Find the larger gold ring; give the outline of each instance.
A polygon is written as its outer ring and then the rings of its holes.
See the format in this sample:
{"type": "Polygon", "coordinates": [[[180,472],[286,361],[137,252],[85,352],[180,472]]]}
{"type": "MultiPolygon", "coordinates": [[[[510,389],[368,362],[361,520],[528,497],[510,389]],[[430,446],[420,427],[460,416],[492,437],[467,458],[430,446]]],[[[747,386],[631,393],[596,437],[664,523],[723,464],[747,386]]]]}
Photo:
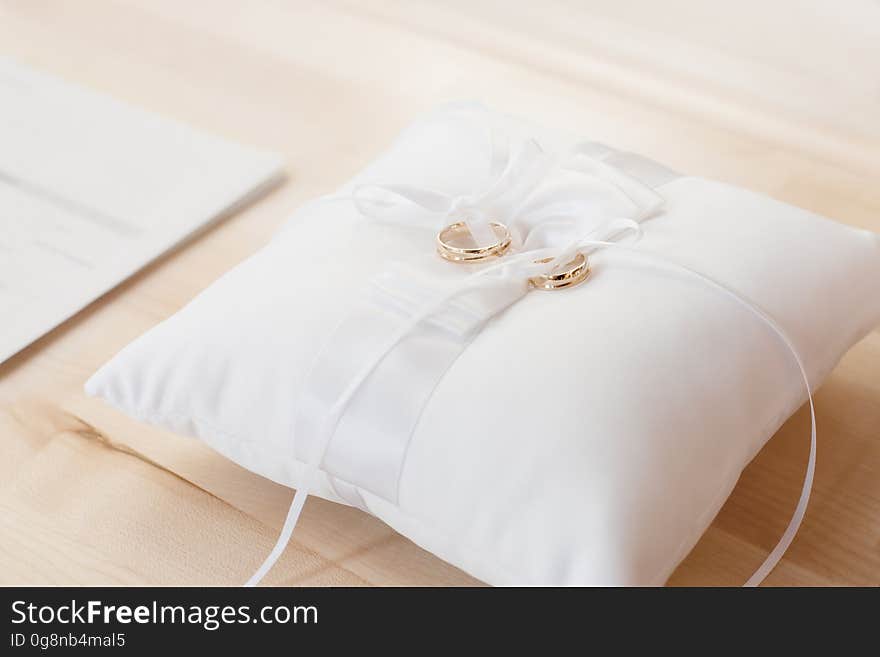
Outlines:
{"type": "MultiPolygon", "coordinates": [[[[551,272],[530,278],[529,281],[535,288],[543,290],[552,290],[570,287],[578,284],[587,279],[591,270],[589,259],[582,253],[578,253],[569,263],[556,268],[551,272]]],[[[535,262],[541,264],[551,262],[554,258],[548,257],[535,262]]]]}
{"type": "Polygon", "coordinates": [[[456,222],[447,226],[439,232],[436,239],[438,252],[440,256],[450,261],[460,263],[470,263],[482,261],[503,254],[509,247],[511,243],[511,235],[509,229],[503,223],[495,222],[489,223],[497,239],[495,243],[482,247],[475,246],[473,238],[465,222],[456,222]]]}

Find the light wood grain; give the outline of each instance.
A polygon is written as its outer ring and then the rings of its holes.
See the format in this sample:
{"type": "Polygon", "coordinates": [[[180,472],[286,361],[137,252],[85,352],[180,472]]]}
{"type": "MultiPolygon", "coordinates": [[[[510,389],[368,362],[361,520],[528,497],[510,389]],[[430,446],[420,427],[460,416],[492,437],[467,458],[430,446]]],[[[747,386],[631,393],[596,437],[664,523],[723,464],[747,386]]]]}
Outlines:
{"type": "MultiPolygon", "coordinates": [[[[229,584],[243,581],[270,548],[292,493],[234,465],[195,441],[145,427],[82,395],[82,383],[96,368],[132,339],[175,311],[222,273],[264,244],[290,211],[307,198],[330,190],[370,160],[413,116],[444,100],[471,98],[649,155],[679,168],[743,185],[857,226],[880,230],[880,3],[863,0],[842,5],[829,0],[721,3],[694,0],[509,3],[486,0],[354,2],[83,0],[76,3],[0,0],[0,43],[7,55],[210,131],[286,154],[289,180],[273,194],[157,262],[0,367],[0,584],[229,584]]],[[[880,333],[875,332],[851,351],[816,396],[820,451],[813,499],[800,534],[768,585],[880,584],[880,333]]],[[[781,534],[798,495],[807,451],[808,418],[803,409],[787,423],[748,468],[709,531],[671,579],[672,584],[740,584],[781,534]]],[[[292,543],[267,584],[478,584],[472,578],[432,556],[360,511],[311,499],[292,543]]]]}

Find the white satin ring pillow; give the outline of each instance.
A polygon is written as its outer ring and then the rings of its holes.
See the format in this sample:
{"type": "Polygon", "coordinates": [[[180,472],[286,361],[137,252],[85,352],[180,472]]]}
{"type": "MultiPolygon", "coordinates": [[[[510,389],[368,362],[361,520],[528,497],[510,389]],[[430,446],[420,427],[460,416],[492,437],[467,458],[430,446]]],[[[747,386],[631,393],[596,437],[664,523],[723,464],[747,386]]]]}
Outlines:
{"type": "MultiPolygon", "coordinates": [[[[466,300],[407,340],[369,381],[342,418],[328,445],[314,493],[327,499],[358,505],[436,555],[491,584],[661,585],[698,540],[733,488],[742,469],[807,396],[793,357],[764,323],[702,281],[643,259],[634,249],[679,263],[718,281],[760,308],[787,332],[815,389],[849,348],[880,322],[880,238],[731,185],[674,173],[640,158],[593,144],[586,155],[612,178],[584,188],[599,217],[620,217],[629,212],[614,189],[614,172],[662,198],[662,207],[639,219],[642,237],[629,249],[599,248],[590,253],[592,275],[576,288],[549,292],[508,289],[502,303],[485,317],[474,315],[466,300]]],[[[87,392],[144,421],[200,439],[246,468],[288,486],[298,487],[312,443],[307,406],[322,403],[315,385],[338,390],[355,374],[345,367],[400,323],[383,294],[405,307],[429,289],[395,270],[459,277],[462,269],[435,256],[434,230],[403,214],[394,223],[368,220],[351,196],[368,184],[437,191],[437,198],[467,198],[487,175],[486,131],[554,153],[564,152],[572,140],[524,123],[475,109],[442,108],[409,127],[383,155],[327,202],[309,204],[298,211],[272,242],[213,284],[194,301],[122,350],[88,381],[87,392]]],[[[515,250],[539,240],[565,240],[567,223],[549,224],[550,209],[520,223],[515,250]]],[[[565,200],[564,181],[552,193],[565,200]]]]}

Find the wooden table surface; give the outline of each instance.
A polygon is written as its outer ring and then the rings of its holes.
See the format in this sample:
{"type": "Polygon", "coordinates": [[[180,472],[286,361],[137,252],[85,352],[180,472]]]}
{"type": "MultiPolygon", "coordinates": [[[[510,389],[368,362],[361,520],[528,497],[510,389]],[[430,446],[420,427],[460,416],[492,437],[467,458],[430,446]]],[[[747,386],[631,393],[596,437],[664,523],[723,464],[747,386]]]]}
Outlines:
{"type": "MultiPolygon", "coordinates": [[[[146,427],[83,395],[86,377],[125,344],[178,309],[226,270],[260,247],[298,204],[341,183],[371,159],[411,118],[441,101],[468,98],[563,127],[615,146],[642,152],[677,169],[741,184],[853,225],[880,230],[880,2],[805,0],[722,2],[606,0],[505,3],[488,0],[403,1],[82,0],[71,2],[0,0],[0,47],[4,55],[222,135],[286,154],[288,180],[272,194],[154,264],[0,367],[0,584],[236,584],[245,580],[271,549],[292,492],[241,469],[195,441],[146,427]]],[[[819,457],[813,498],[800,533],[768,585],[880,585],[880,333],[874,332],[848,354],[818,393],[819,457]]],[[[741,584],[780,537],[796,502],[807,454],[809,422],[803,408],[782,428],[750,466],[704,538],[672,577],[671,584],[741,584]]],[[[295,537],[267,584],[347,585],[477,584],[472,578],[439,560],[361,511],[310,499],[295,537]]]]}

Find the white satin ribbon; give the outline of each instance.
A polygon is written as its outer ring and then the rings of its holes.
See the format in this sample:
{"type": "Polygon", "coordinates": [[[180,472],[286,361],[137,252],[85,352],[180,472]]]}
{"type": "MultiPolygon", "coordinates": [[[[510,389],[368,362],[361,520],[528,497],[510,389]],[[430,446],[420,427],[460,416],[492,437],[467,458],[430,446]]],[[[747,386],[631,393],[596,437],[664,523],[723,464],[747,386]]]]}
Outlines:
{"type": "MultiPolygon", "coordinates": [[[[396,329],[369,346],[368,357],[354,363],[326,389],[327,393],[310,399],[308,393],[298,406],[295,430],[311,435],[309,455],[305,458],[306,468],[275,547],[245,586],[255,586],[279,559],[289,541],[339,425],[351,403],[365,383],[412,333],[427,324],[443,322],[442,315],[463,297],[475,292],[498,291],[498,295],[482,316],[477,316],[468,330],[478,330],[487,319],[528,292],[528,279],[569,262],[577,252],[587,253],[602,248],[624,249],[699,279],[743,306],[773,331],[794,358],[804,382],[811,414],[811,449],[801,495],[788,527],[765,561],[749,579],[745,586],[757,586],[780,561],[802,523],[812,487],[816,456],[816,430],[814,406],[807,373],[792,341],[769,315],[731,289],[701,273],[666,258],[620,243],[629,235],[641,233],[640,222],[658,212],[663,200],[653,189],[589,153],[589,148],[577,146],[560,159],[544,153],[535,142],[523,142],[512,156],[506,148],[493,141],[490,182],[485,191],[458,197],[404,185],[374,185],[358,187],[351,197],[329,197],[325,200],[351,200],[364,216],[378,221],[415,223],[435,231],[454,220],[465,220],[477,240],[485,237],[489,219],[500,220],[519,230],[519,251],[460,279],[426,303],[405,309],[406,320],[396,324],[396,329]],[[561,170],[582,174],[612,187],[633,204],[632,216],[607,218],[596,217],[596,208],[589,197],[573,198],[552,197],[534,202],[534,193],[550,175],[561,170]],[[582,236],[563,241],[546,237],[549,232],[564,234],[582,236]],[[535,261],[549,257],[547,264],[535,261]]],[[[320,354],[308,379],[326,379],[320,354]]],[[[376,492],[394,500],[394,491],[379,488],[376,492]]]]}

